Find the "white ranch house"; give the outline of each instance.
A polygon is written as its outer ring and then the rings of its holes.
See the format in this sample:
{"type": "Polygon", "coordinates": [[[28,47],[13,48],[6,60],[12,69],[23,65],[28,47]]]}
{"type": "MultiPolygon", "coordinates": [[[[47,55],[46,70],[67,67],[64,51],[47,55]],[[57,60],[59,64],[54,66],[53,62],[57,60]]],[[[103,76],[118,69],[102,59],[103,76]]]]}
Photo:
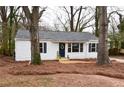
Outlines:
{"type": "MultiPolygon", "coordinates": [[[[98,39],[95,36],[88,32],[68,32],[60,31],[62,32],[52,31],[39,31],[40,45],[40,55],[42,60],[56,60],[58,56],[59,54],[59,56],[71,59],[79,59],[92,58],[96,58],[97,56],[98,39]]],[[[28,30],[20,30],[22,29],[18,30],[15,40],[15,60],[18,61],[26,61],[31,60],[31,49],[30,34],[28,30]]]]}

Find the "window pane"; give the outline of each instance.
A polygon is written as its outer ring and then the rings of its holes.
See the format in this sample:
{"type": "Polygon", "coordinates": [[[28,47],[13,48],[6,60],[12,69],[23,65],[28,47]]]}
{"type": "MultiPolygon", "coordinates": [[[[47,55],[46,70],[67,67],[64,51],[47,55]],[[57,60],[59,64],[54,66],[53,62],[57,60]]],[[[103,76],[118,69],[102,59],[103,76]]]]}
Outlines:
{"type": "Polygon", "coordinates": [[[48,44],[44,43],[44,53],[47,53],[47,45],[48,44]]]}
{"type": "Polygon", "coordinates": [[[42,43],[40,43],[40,47],[42,47],[42,43]]]}
{"type": "Polygon", "coordinates": [[[96,50],[96,48],[92,47],[92,52],[95,52],[96,50]]]}
{"type": "Polygon", "coordinates": [[[92,47],[95,47],[95,43],[92,43],[92,47]]]}
{"type": "Polygon", "coordinates": [[[71,47],[71,43],[68,43],[68,47],[70,48],[71,47]]]}
{"type": "Polygon", "coordinates": [[[72,52],[79,52],[79,43],[72,43],[72,52]]]}
{"type": "Polygon", "coordinates": [[[71,48],[68,48],[68,52],[71,52],[71,48]]]}
{"type": "Polygon", "coordinates": [[[80,43],[80,52],[83,52],[83,43],[80,43]]]}
{"type": "Polygon", "coordinates": [[[89,52],[97,52],[98,45],[96,44],[98,43],[89,43],[89,52]]]}

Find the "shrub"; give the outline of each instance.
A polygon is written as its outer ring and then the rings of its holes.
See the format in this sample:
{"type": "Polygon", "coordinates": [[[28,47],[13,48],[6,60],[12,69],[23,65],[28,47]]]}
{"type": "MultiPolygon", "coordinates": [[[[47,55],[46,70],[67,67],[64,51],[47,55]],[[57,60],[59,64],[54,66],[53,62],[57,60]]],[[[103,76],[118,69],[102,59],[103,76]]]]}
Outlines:
{"type": "Polygon", "coordinates": [[[120,53],[120,49],[116,48],[111,48],[113,49],[109,49],[109,55],[119,55],[120,53]]]}

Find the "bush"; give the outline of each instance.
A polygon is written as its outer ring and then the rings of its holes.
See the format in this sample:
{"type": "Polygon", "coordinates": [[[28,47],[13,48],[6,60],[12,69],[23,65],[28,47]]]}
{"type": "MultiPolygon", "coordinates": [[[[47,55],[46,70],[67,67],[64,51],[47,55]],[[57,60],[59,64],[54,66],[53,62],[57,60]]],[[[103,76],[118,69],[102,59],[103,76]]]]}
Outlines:
{"type": "Polygon", "coordinates": [[[116,48],[111,48],[113,49],[109,49],[109,55],[119,55],[120,53],[120,49],[116,48]]]}

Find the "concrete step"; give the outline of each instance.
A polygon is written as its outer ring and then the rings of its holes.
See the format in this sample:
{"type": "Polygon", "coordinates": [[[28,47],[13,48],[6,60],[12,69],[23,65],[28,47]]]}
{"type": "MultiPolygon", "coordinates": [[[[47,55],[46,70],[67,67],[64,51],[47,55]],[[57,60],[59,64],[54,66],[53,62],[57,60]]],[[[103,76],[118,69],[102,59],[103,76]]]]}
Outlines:
{"type": "Polygon", "coordinates": [[[65,58],[60,58],[59,61],[69,61],[69,59],[65,58]]]}

